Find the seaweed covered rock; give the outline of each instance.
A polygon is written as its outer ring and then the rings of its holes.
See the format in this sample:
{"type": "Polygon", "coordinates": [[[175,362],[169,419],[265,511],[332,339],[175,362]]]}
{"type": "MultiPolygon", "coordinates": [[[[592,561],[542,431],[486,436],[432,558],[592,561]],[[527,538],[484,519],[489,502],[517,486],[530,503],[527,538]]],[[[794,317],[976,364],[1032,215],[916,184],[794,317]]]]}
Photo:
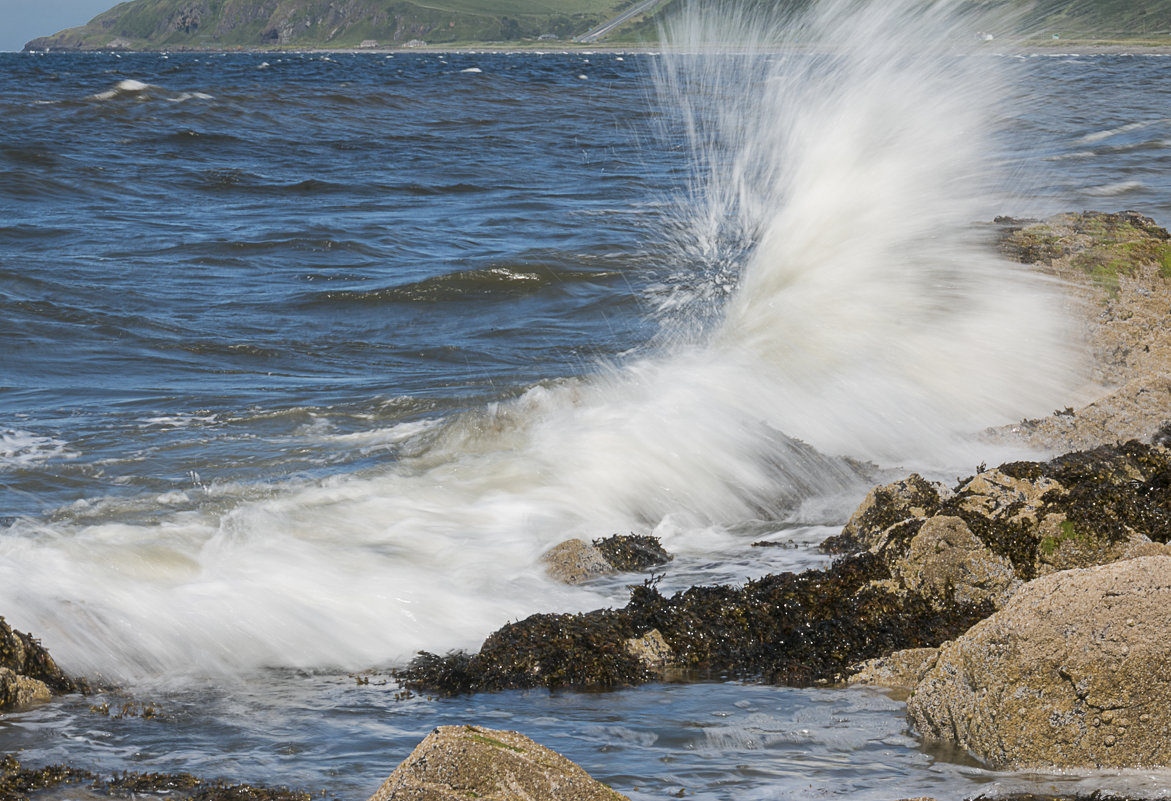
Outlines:
{"type": "Polygon", "coordinates": [[[952,742],[998,769],[1056,768],[1165,767],[1171,765],[1171,677],[1165,669],[1171,657],[1171,619],[1164,613],[1171,601],[1171,556],[1154,556],[1053,574],[1026,584],[1004,608],[944,647],[908,701],[908,713],[915,727],[927,738],[952,742]]]}
{"type": "Polygon", "coordinates": [[[661,677],[661,671],[626,647],[628,642],[658,630],[671,655],[670,670],[701,676],[725,676],[798,686],[841,680],[855,663],[900,649],[940,645],[992,612],[990,603],[932,602],[920,595],[896,592],[889,587],[890,573],[882,561],[871,553],[846,558],[824,570],[776,574],[737,586],[694,587],[669,597],[660,594],[650,582],[634,589],[626,607],[574,615],[536,615],[505,626],[488,637],[478,654],[421,655],[397,676],[407,688],[448,694],[535,686],[601,689],[635,685],[661,677]]]}
{"type": "Polygon", "coordinates": [[[52,693],[61,693],[85,690],[84,683],[68,677],[56,664],[45,648],[30,635],[13,630],[4,619],[0,617],[0,710],[12,709],[47,700],[52,693]]]}
{"type": "Polygon", "coordinates": [[[614,536],[596,540],[591,545],[580,539],[571,539],[556,545],[541,557],[550,576],[566,584],[578,584],[600,576],[623,572],[640,571],[669,562],[673,557],[661,545],[657,537],[631,534],[614,536]]]}
{"type": "Polygon", "coordinates": [[[557,799],[561,801],[629,801],[626,797],[594,779],[582,768],[561,755],[516,732],[468,726],[441,726],[432,731],[394,771],[369,801],[465,801],[469,799],[557,799]]]}
{"type": "Polygon", "coordinates": [[[25,768],[11,754],[0,759],[0,801],[29,801],[30,797],[76,798],[122,798],[142,796],[163,797],[182,801],[310,801],[310,794],[281,787],[267,787],[202,779],[187,773],[124,773],[106,777],[91,771],[66,765],[52,765],[36,768],[25,768]]]}
{"type": "Polygon", "coordinates": [[[964,520],[955,516],[937,515],[925,520],[909,543],[905,556],[891,566],[897,583],[908,591],[945,602],[950,599],[965,603],[981,603],[987,601],[999,609],[1020,582],[1007,558],[995,553],[971,532],[964,520]]]}
{"type": "Polygon", "coordinates": [[[989,601],[1001,606],[1017,583],[1056,571],[1110,562],[1122,558],[1160,553],[1171,536],[1171,450],[1133,441],[1069,454],[1044,462],[1014,462],[968,477],[930,506],[911,506],[898,494],[872,494],[856,516],[856,540],[885,562],[895,582],[905,591],[963,601],[989,601]]]}
{"type": "Polygon", "coordinates": [[[658,538],[652,536],[628,534],[630,535],[614,535],[605,539],[595,540],[593,544],[602,554],[606,561],[618,572],[634,572],[665,564],[674,558],[663,548],[658,538]]]}
{"type": "Polygon", "coordinates": [[[828,553],[843,553],[881,547],[887,534],[895,524],[911,519],[932,515],[938,510],[943,499],[950,495],[950,491],[941,483],[928,481],[915,472],[910,477],[873,488],[849,519],[839,535],[828,538],[821,547],[828,553]]]}

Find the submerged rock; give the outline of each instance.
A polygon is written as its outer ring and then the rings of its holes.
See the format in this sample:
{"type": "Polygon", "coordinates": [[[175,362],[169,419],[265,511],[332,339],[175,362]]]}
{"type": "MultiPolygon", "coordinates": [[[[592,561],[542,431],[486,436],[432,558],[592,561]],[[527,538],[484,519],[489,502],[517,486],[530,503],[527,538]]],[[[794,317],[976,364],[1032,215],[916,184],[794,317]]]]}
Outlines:
{"type": "Polygon", "coordinates": [[[937,660],[916,687],[907,705],[913,725],[926,737],[954,743],[995,768],[1014,769],[1161,767],[1171,766],[1171,677],[1165,668],[1171,659],[1171,619],[1164,613],[1171,603],[1171,556],[1139,558],[1091,568],[1061,572],[1029,582],[1000,611],[940,649],[937,660]]]}
{"type": "Polygon", "coordinates": [[[510,801],[514,799],[556,799],[560,801],[630,801],[626,797],[592,778],[585,770],[561,755],[516,732],[469,726],[441,726],[432,731],[394,771],[369,801],[465,801],[469,799],[488,799],[492,801],[510,801]]]}

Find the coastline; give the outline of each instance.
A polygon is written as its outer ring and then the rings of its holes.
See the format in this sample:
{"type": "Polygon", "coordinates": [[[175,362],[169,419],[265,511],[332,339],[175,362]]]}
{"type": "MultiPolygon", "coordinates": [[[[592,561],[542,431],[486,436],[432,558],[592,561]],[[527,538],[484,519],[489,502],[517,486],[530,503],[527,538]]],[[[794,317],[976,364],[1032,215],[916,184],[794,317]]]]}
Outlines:
{"type": "MultiPolygon", "coordinates": [[[[659,43],[583,43],[570,40],[544,42],[427,44],[411,46],[340,47],[318,46],[295,47],[230,45],[218,47],[196,47],[190,46],[143,48],[52,49],[48,50],[27,49],[7,52],[32,54],[55,53],[122,53],[126,54],[169,53],[231,53],[265,55],[280,54],[302,54],[389,55],[419,53],[436,54],[485,54],[522,55],[571,54],[656,55],[670,49],[659,43]]],[[[1075,40],[1071,39],[1040,42],[990,42],[970,48],[969,55],[1073,57],[1118,55],[1123,56],[1171,56],[1171,42],[1159,44],[1146,40],[1127,41],[1123,40],[1075,40]]],[[[817,52],[831,50],[833,46],[812,45],[778,48],[778,52],[817,52]]]]}

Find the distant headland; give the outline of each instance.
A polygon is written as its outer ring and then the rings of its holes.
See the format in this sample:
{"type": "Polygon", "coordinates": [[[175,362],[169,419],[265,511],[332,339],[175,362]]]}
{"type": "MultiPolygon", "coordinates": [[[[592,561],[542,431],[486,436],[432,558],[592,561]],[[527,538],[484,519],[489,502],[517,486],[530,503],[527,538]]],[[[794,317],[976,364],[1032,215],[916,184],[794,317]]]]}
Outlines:
{"type": "MultiPolygon", "coordinates": [[[[344,0],[133,0],[119,4],[84,25],[34,39],[25,45],[25,51],[83,51],[106,50],[138,51],[311,49],[364,50],[435,47],[532,47],[655,44],[662,22],[685,5],[688,0],[344,0]]],[[[1030,47],[1171,47],[1171,0],[1099,0],[1093,4],[1056,0],[975,0],[973,7],[995,13],[1004,29],[977,33],[990,40],[1007,38],[1030,47]]],[[[777,0],[798,10],[812,0],[777,0]]]]}

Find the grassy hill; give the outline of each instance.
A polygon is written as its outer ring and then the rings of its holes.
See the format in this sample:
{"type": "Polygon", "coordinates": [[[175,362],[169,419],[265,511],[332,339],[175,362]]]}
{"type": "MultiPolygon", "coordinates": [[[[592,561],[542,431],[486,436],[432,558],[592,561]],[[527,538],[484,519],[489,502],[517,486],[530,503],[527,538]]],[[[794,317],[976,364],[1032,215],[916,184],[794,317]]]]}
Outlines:
{"type": "MultiPolygon", "coordinates": [[[[85,25],[29,42],[25,49],[183,49],[353,47],[374,41],[380,46],[399,46],[413,40],[436,44],[475,43],[513,43],[544,38],[570,39],[611,18],[637,0],[134,0],[120,4],[85,25]]],[[[970,8],[1010,12],[1014,32],[1037,41],[1116,41],[1171,45],[1171,0],[970,0],[970,8]]],[[[684,0],[663,0],[652,15],[636,17],[607,37],[610,42],[654,42],[663,16],[679,12],[684,0]]],[[[809,0],[773,0],[795,6],[809,0]]],[[[766,0],[733,0],[756,4],[766,0]]]]}
{"type": "Polygon", "coordinates": [[[547,36],[569,38],[598,24],[628,5],[632,0],[135,0],[120,4],[93,19],[89,24],[31,41],[25,49],[198,49],[278,47],[356,47],[369,40],[383,46],[396,46],[415,39],[433,43],[472,42],[510,42],[547,36]]]}

